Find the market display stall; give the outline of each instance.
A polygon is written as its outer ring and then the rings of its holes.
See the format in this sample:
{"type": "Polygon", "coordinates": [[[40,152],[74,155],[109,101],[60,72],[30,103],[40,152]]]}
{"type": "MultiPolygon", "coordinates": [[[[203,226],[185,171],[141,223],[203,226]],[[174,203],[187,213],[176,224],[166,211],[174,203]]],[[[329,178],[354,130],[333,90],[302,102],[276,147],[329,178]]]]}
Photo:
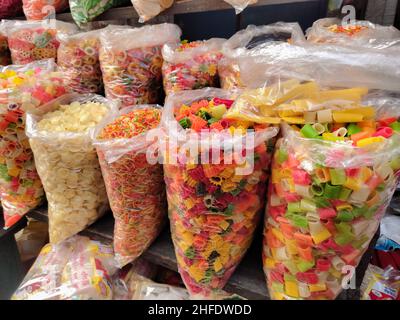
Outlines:
{"type": "MultiPolygon", "coordinates": [[[[70,13],[58,14],[57,19],[74,22],[82,29],[96,29],[96,21],[115,19],[135,26],[109,26],[100,30],[79,33],[77,25],[58,21],[48,24],[38,21],[6,21],[1,24],[2,63],[9,64],[8,47],[13,65],[2,67],[0,77],[1,153],[0,192],[7,232],[0,233],[0,242],[23,225],[25,216],[49,223],[49,239],[12,299],[86,300],[91,299],[111,300],[114,296],[112,278],[141,259],[180,272],[183,299],[223,299],[232,294],[248,299],[301,300],[360,299],[360,285],[375,243],[379,224],[391,200],[400,176],[400,120],[399,103],[400,63],[396,57],[400,34],[394,29],[387,46],[365,46],[376,37],[372,32],[360,45],[355,36],[344,42],[305,36],[298,23],[281,22],[264,26],[250,26],[227,40],[217,38],[194,42],[181,41],[182,29],[173,23],[175,14],[222,10],[234,7],[238,14],[247,6],[283,4],[276,0],[242,1],[131,1],[94,1],[84,6],[81,2],[69,0],[70,13]],[[165,23],[136,27],[137,22],[151,21],[157,14],[165,23]],[[92,287],[78,287],[88,276],[98,280],[92,287]],[[353,270],[357,286],[346,289],[343,280],[350,280],[353,270]]],[[[46,2],[26,0],[23,7],[28,20],[38,20],[46,2]]],[[[67,10],[67,3],[60,0],[55,11],[67,10]]],[[[9,251],[18,256],[10,241],[3,241],[9,251]]],[[[351,36],[364,29],[343,30],[351,36]]],[[[343,32],[333,29],[333,39],[343,32]]]]}

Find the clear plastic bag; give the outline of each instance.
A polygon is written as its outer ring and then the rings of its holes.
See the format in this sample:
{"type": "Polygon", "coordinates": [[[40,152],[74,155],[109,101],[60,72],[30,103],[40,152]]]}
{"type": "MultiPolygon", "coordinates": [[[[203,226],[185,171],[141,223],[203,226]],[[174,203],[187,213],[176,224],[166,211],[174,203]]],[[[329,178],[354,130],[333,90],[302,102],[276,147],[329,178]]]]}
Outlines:
{"type": "Polygon", "coordinates": [[[399,30],[392,26],[383,26],[366,21],[356,21],[353,23],[348,25],[342,25],[341,19],[333,18],[326,18],[318,20],[313,23],[312,27],[307,30],[306,34],[307,40],[314,43],[333,44],[355,47],[362,47],[378,49],[393,49],[400,50],[400,30],[399,30]]]}
{"type": "Polygon", "coordinates": [[[169,285],[164,284],[156,283],[148,279],[144,278],[140,276],[137,276],[130,281],[130,289],[132,293],[132,297],[131,300],[189,300],[190,298],[188,291],[186,289],[169,285]]]}
{"type": "Polygon", "coordinates": [[[117,272],[113,277],[113,300],[131,300],[132,294],[130,284],[133,280],[139,276],[149,279],[154,279],[160,267],[151,263],[144,259],[139,257],[133,263],[126,266],[117,272]]]}
{"type": "Polygon", "coordinates": [[[153,146],[154,142],[147,140],[146,135],[149,131],[158,128],[162,108],[158,106],[148,106],[135,106],[125,108],[116,114],[112,114],[107,117],[97,126],[93,136],[103,175],[111,208],[115,217],[114,236],[114,248],[116,259],[121,267],[139,257],[151,244],[156,238],[164,226],[166,215],[166,200],[162,164],[148,164],[146,151],[153,146]],[[141,131],[130,138],[130,133],[141,131]],[[124,125],[129,120],[129,128],[124,125]]]}
{"type": "Polygon", "coordinates": [[[56,37],[57,32],[61,32],[71,34],[77,31],[77,27],[73,24],[59,21],[55,21],[50,20],[50,24],[44,21],[16,21],[10,22],[7,26],[7,30],[8,42],[11,53],[13,64],[18,64],[20,65],[43,59],[57,59],[57,50],[59,46],[59,42],[56,37]]]}
{"type": "Polygon", "coordinates": [[[70,88],[73,92],[82,93],[96,93],[101,94],[103,90],[102,76],[99,59],[100,41],[99,36],[101,31],[97,30],[80,33],[74,35],[58,34],[57,37],[60,43],[57,53],[58,64],[59,68],[64,74],[66,86],[70,88]]]}
{"type": "Polygon", "coordinates": [[[3,66],[10,65],[11,63],[11,54],[8,45],[8,41],[6,29],[6,24],[5,20],[2,20],[0,24],[0,67],[3,66]]]}
{"type": "Polygon", "coordinates": [[[258,2],[258,0],[223,0],[234,7],[237,14],[241,13],[248,5],[254,4],[258,2]]]}
{"type": "Polygon", "coordinates": [[[139,22],[143,23],[153,18],[159,14],[163,11],[169,8],[173,5],[174,1],[175,0],[131,0],[133,6],[137,12],[139,16],[140,17],[139,22]]]}
{"type": "MultiPolygon", "coordinates": [[[[320,122],[327,117],[322,115],[322,111],[334,117],[340,116],[346,109],[348,113],[359,113],[362,111],[366,116],[370,113],[375,113],[373,108],[365,108],[360,104],[368,92],[368,88],[358,87],[345,89],[327,88],[322,87],[315,81],[304,82],[295,79],[291,79],[286,81],[279,81],[271,86],[255,89],[244,89],[227,113],[225,117],[249,121],[253,121],[259,123],[266,123],[279,124],[282,120],[288,123],[301,124],[320,122]]],[[[374,102],[369,97],[370,105],[374,102]]]]}
{"type": "Polygon", "coordinates": [[[361,300],[400,300],[400,271],[395,269],[391,266],[386,267],[384,270],[374,265],[369,264],[364,276],[364,278],[360,288],[361,294],[361,300]]]}
{"type": "Polygon", "coordinates": [[[8,18],[12,18],[17,16],[22,13],[22,0],[2,0],[0,4],[0,19],[8,18]]]}
{"type": "Polygon", "coordinates": [[[162,74],[161,70],[163,61],[161,53],[162,46],[167,43],[178,43],[180,38],[181,32],[178,26],[173,24],[160,24],[158,25],[150,25],[139,28],[132,28],[113,26],[105,28],[101,35],[101,41],[100,60],[106,94],[107,98],[121,102],[122,107],[138,104],[146,104],[159,103],[161,93],[162,81],[162,74]]]}
{"type": "MultiPolygon", "coordinates": [[[[166,146],[161,141],[160,146],[164,161],[164,174],[166,185],[172,236],[180,274],[191,295],[210,298],[225,285],[249,247],[263,207],[265,184],[270,158],[268,145],[277,133],[279,129],[262,127],[254,132],[241,130],[248,128],[251,124],[235,123],[239,129],[239,135],[232,135],[231,129],[224,130],[222,124],[226,124],[225,120],[214,121],[210,128],[217,131],[196,131],[194,124],[202,121],[192,115],[186,115],[192,121],[190,129],[184,129],[189,122],[180,116],[188,110],[197,110],[204,115],[209,106],[214,105],[209,111],[215,119],[221,117],[231,103],[236,93],[208,88],[198,90],[175,93],[167,97],[162,122],[166,137],[166,146]],[[228,161],[234,145],[236,161],[228,161]],[[243,159],[239,159],[243,152],[247,155],[243,159]],[[250,139],[253,143],[246,143],[245,139],[250,139]],[[194,149],[194,153],[188,155],[187,152],[194,149]],[[216,154],[211,158],[207,159],[211,154],[216,154]]],[[[234,129],[233,124],[227,127],[234,129]]]]}
{"type": "Polygon", "coordinates": [[[269,188],[264,228],[263,262],[270,294],[273,299],[334,299],[342,291],[345,273],[355,269],[373,237],[389,204],[398,182],[400,154],[399,144],[400,136],[397,132],[389,139],[363,147],[345,143],[306,138],[287,124],[283,124],[283,138],[277,142],[272,165],[272,173],[269,188]]]}
{"type": "Polygon", "coordinates": [[[25,228],[15,235],[15,237],[22,262],[25,263],[29,262],[31,259],[35,259],[39,254],[44,245],[47,243],[48,237],[48,223],[44,222],[32,220],[28,220],[28,224],[25,228]]]}
{"type": "Polygon", "coordinates": [[[81,231],[94,222],[108,210],[108,201],[99,163],[95,149],[92,145],[90,137],[90,130],[109,112],[115,112],[116,106],[111,102],[101,96],[89,94],[84,95],[78,94],[67,94],[53,101],[42,107],[40,115],[28,113],[26,130],[35,159],[37,169],[45,190],[48,202],[49,228],[50,243],[57,243],[81,231]],[[58,126],[49,130],[40,128],[53,123],[58,126]],[[75,112],[74,117],[59,110],[72,110],[69,112],[75,112]],[[85,112],[85,108],[91,108],[91,113],[85,112]],[[49,115],[59,118],[50,119],[49,115]],[[98,108],[95,114],[93,108],[98,108]]]}
{"type": "Polygon", "coordinates": [[[124,4],[129,2],[129,0],[69,0],[69,4],[71,12],[72,17],[77,25],[81,26],[92,21],[110,8],[124,4]]]}
{"type": "Polygon", "coordinates": [[[1,82],[0,99],[0,192],[6,228],[10,227],[20,220],[23,215],[40,204],[44,197],[42,185],[36,170],[32,151],[25,133],[25,112],[34,112],[42,105],[66,93],[60,73],[54,71],[56,66],[53,60],[43,60],[22,66],[11,65],[0,68],[1,82]]]}
{"type": "Polygon", "coordinates": [[[25,16],[27,20],[41,20],[47,17],[51,14],[59,13],[67,9],[69,5],[68,0],[22,0],[23,4],[23,9],[25,16]]]}
{"type": "Polygon", "coordinates": [[[235,88],[243,88],[246,84],[242,83],[241,74],[241,61],[247,58],[251,59],[261,54],[260,49],[267,49],[271,46],[278,43],[289,43],[301,44],[305,42],[305,38],[301,28],[298,23],[288,23],[278,22],[273,24],[262,26],[258,26],[250,25],[245,29],[238,32],[225,42],[223,49],[223,57],[219,64],[219,75],[222,88],[229,90],[235,88]]]}
{"type": "Polygon", "coordinates": [[[301,45],[282,43],[275,43],[266,48],[260,48],[257,54],[238,60],[238,67],[243,85],[249,88],[258,88],[285,80],[296,79],[303,81],[316,81],[321,85],[332,87],[365,87],[369,89],[377,89],[400,92],[400,61],[397,55],[392,51],[365,49],[361,51],[358,49],[334,45],[321,45],[309,43],[305,45],[301,45]]]}
{"type": "Polygon", "coordinates": [[[44,246],[37,259],[12,297],[12,300],[110,300],[112,297],[112,286],[111,277],[117,270],[113,256],[112,248],[97,241],[93,241],[86,237],[79,236],[75,236],[56,245],[48,244],[44,246]]]}
{"type": "Polygon", "coordinates": [[[206,87],[218,87],[219,83],[218,78],[218,63],[222,56],[221,50],[225,39],[214,38],[206,41],[197,41],[188,43],[184,43],[180,45],[174,44],[165,44],[162,51],[164,61],[162,66],[164,90],[167,95],[173,92],[188,90],[200,89],[206,87]]]}

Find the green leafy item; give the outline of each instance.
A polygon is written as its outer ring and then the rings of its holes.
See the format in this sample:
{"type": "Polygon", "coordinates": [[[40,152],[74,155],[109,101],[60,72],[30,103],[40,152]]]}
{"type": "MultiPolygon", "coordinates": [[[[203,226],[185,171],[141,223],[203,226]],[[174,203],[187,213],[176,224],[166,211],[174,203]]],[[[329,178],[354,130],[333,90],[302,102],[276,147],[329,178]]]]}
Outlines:
{"type": "Polygon", "coordinates": [[[113,7],[128,3],[128,0],[69,0],[71,14],[76,24],[80,26],[87,23],[93,21],[97,17],[109,9],[113,7]]]}

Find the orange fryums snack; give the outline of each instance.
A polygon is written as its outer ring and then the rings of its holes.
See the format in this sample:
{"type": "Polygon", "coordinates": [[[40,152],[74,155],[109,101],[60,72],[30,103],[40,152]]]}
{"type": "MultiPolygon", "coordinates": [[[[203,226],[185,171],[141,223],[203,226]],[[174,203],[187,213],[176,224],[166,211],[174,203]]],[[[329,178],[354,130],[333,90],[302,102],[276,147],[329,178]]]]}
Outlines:
{"type": "Polygon", "coordinates": [[[150,245],[158,235],[164,225],[166,214],[166,201],[162,165],[147,163],[145,146],[137,147],[140,143],[138,139],[145,140],[145,134],[150,130],[158,127],[162,109],[151,106],[146,106],[142,108],[135,108],[131,111],[120,115],[102,129],[97,139],[100,143],[96,144],[97,150],[111,208],[115,219],[114,236],[114,247],[116,258],[120,266],[123,266],[139,257],[150,245]],[[119,150],[118,146],[107,148],[106,143],[117,143],[121,140],[128,141],[121,149],[128,148],[114,161],[108,161],[107,152],[119,150]]]}

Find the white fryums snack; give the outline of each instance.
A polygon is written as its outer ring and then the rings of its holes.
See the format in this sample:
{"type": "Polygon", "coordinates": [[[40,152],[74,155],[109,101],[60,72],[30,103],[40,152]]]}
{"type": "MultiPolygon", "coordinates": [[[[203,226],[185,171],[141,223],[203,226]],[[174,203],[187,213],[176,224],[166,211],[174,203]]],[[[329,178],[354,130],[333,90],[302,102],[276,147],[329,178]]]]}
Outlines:
{"type": "Polygon", "coordinates": [[[60,135],[47,139],[31,138],[30,143],[35,157],[36,167],[43,184],[48,201],[49,229],[50,243],[57,243],[81,231],[94,222],[105,212],[108,206],[108,202],[105,188],[96,152],[87,139],[89,129],[97,124],[103,117],[107,113],[108,109],[104,104],[92,102],[82,104],[74,102],[69,105],[61,105],[59,109],[45,115],[36,125],[39,132],[51,134],[55,132],[73,132],[79,134],[73,137],[60,135]]]}
{"type": "Polygon", "coordinates": [[[97,102],[88,102],[84,104],[80,104],[79,102],[73,102],[69,105],[60,105],[60,109],[49,113],[48,112],[38,124],[38,130],[42,131],[57,132],[86,132],[97,124],[104,116],[108,110],[105,105],[97,102]]]}

